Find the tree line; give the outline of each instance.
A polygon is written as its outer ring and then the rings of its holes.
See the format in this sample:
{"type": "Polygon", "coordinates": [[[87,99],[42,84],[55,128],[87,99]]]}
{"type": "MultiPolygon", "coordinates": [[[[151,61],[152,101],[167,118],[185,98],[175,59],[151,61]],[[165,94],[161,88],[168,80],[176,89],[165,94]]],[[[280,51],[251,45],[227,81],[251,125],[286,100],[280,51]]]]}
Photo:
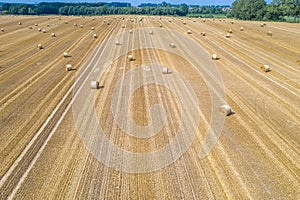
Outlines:
{"type": "Polygon", "coordinates": [[[185,4],[176,5],[172,5],[163,1],[161,4],[142,4],[138,7],[134,7],[129,3],[67,3],[43,3],[35,4],[22,4],[4,3],[0,8],[3,14],[9,14],[32,15],[45,15],[49,14],[68,15],[100,15],[123,14],[128,14],[151,15],[166,15],[185,16],[189,14],[225,14],[228,12],[223,10],[223,6],[189,6],[185,4]]]}

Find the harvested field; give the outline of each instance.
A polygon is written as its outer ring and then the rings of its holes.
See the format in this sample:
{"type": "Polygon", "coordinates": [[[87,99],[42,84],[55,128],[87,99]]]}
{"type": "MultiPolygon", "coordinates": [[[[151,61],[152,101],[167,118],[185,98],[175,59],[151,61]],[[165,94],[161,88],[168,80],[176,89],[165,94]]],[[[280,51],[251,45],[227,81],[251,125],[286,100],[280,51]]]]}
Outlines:
{"type": "Polygon", "coordinates": [[[295,24],[268,22],[267,29],[273,36],[268,36],[265,29],[260,27],[261,22],[230,20],[192,19],[145,17],[141,20],[133,20],[135,16],[106,16],[93,17],[39,16],[0,16],[0,27],[5,29],[0,34],[0,199],[220,199],[298,199],[300,192],[300,70],[300,24],[295,24]],[[216,113],[219,108],[213,109],[214,101],[212,91],[221,97],[219,84],[210,85],[215,76],[206,76],[212,73],[210,66],[214,66],[222,78],[226,98],[222,104],[230,105],[231,113],[216,113]],[[215,137],[217,142],[203,159],[199,153],[208,134],[215,115],[224,117],[224,127],[220,120],[216,124],[221,127],[220,137],[215,137]],[[175,160],[167,165],[163,165],[169,157],[151,156],[142,163],[139,156],[164,149],[174,139],[181,145],[170,148],[169,155],[175,160]],[[151,78],[162,84],[152,83],[136,87],[140,83],[147,83],[151,78]],[[269,65],[270,71],[260,70],[262,65],[269,65]],[[90,87],[91,81],[99,81],[99,86],[90,87]],[[100,141],[98,125],[104,133],[100,141]],[[225,39],[228,29],[232,30],[229,39],[225,39]],[[199,109],[199,121],[195,112],[194,105],[199,109]],[[125,151],[112,151],[112,146],[125,151]],[[181,156],[176,154],[187,146],[181,156]],[[194,126],[195,132],[193,138],[190,133],[194,126]],[[66,70],[66,65],[72,65],[71,70],[66,70]],[[126,157],[128,151],[135,157],[126,157]],[[177,137],[182,127],[182,137],[177,137]],[[193,48],[190,41],[200,48],[193,48]],[[110,146],[103,145],[108,139],[110,146]],[[47,30],[44,34],[38,28],[47,30]],[[42,43],[42,50],[36,47],[42,43]],[[167,66],[169,72],[163,74],[167,66]],[[212,59],[213,54],[219,59],[212,59]],[[92,38],[95,33],[98,39],[92,38]],[[113,41],[108,39],[113,35],[113,41]]]}

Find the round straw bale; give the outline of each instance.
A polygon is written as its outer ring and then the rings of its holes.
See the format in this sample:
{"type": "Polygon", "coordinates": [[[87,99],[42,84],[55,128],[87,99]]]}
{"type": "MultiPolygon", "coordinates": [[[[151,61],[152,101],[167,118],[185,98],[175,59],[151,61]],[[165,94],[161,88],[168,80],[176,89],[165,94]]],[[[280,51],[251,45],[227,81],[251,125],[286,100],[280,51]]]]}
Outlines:
{"type": "Polygon", "coordinates": [[[42,45],[43,44],[38,44],[38,49],[40,49],[40,50],[44,48],[42,45]]]}
{"type": "Polygon", "coordinates": [[[267,65],[262,65],[260,69],[261,69],[261,71],[265,72],[269,72],[270,71],[270,67],[267,65]]]}
{"type": "Polygon", "coordinates": [[[72,69],[72,65],[71,64],[67,64],[66,67],[66,71],[71,71],[72,69]]]}
{"type": "Polygon", "coordinates": [[[217,60],[218,59],[217,54],[212,54],[212,60],[217,60]]]}
{"type": "Polygon", "coordinates": [[[268,36],[272,36],[272,31],[268,31],[267,34],[268,36]]]}
{"type": "Polygon", "coordinates": [[[91,81],[90,84],[91,89],[98,89],[99,87],[99,82],[97,81],[91,81]]]}
{"type": "Polygon", "coordinates": [[[169,45],[171,48],[175,48],[177,46],[173,43],[169,43],[171,44],[169,45]]]}
{"type": "Polygon", "coordinates": [[[168,67],[163,67],[162,72],[164,74],[169,74],[170,72],[168,67]]]}
{"type": "Polygon", "coordinates": [[[133,55],[128,55],[128,57],[129,61],[133,61],[134,60],[133,55]]]}
{"type": "Polygon", "coordinates": [[[230,115],[232,113],[231,108],[230,106],[225,104],[225,105],[220,106],[219,111],[225,115],[226,116],[230,115]]]}

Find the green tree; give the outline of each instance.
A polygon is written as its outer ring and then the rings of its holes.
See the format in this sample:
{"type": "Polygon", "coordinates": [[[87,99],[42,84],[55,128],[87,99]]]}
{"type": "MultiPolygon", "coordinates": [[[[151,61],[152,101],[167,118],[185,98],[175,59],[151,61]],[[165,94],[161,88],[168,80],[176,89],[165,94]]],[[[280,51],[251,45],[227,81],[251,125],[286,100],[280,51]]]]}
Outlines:
{"type": "Polygon", "coordinates": [[[185,16],[188,12],[188,8],[187,4],[181,4],[179,7],[180,12],[181,10],[181,16],[185,16]]]}
{"type": "Polygon", "coordinates": [[[267,20],[272,20],[276,21],[284,19],[282,18],[284,14],[283,15],[282,2],[279,0],[275,0],[268,5],[266,9],[266,13],[264,18],[267,20]]]}
{"type": "Polygon", "coordinates": [[[68,14],[69,6],[66,6],[59,8],[59,10],[58,14],[63,15],[67,15],[68,14]]]}
{"type": "Polygon", "coordinates": [[[23,6],[25,5],[21,6],[20,6],[18,10],[18,14],[25,15],[29,14],[28,13],[28,9],[27,6],[23,6]]]}
{"type": "Polygon", "coordinates": [[[283,9],[285,12],[286,16],[293,16],[294,18],[294,22],[296,22],[298,17],[299,17],[300,11],[300,0],[284,0],[282,1],[283,9]]]}
{"type": "Polygon", "coordinates": [[[246,20],[261,20],[263,17],[265,13],[266,9],[266,2],[263,0],[235,0],[232,5],[232,15],[236,18],[246,20]]]}
{"type": "Polygon", "coordinates": [[[18,8],[15,6],[10,6],[9,9],[9,13],[12,14],[17,14],[18,12],[18,8]]]}
{"type": "Polygon", "coordinates": [[[28,10],[28,14],[31,15],[35,15],[36,14],[33,8],[31,7],[29,7],[28,10]]]}
{"type": "Polygon", "coordinates": [[[294,17],[294,22],[296,22],[299,17],[300,13],[300,1],[298,0],[273,0],[267,7],[267,13],[266,11],[265,19],[274,20],[281,20],[281,21],[285,19],[285,17],[294,17]]]}

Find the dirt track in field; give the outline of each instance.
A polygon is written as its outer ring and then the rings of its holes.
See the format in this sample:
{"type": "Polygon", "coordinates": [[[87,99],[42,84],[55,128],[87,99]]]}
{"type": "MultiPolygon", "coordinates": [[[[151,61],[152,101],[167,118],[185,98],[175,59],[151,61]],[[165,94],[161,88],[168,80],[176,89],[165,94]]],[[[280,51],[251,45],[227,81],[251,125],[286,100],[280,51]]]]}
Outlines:
{"type": "MultiPolygon", "coordinates": [[[[260,28],[260,22],[235,21],[232,25],[231,20],[193,19],[145,17],[140,21],[132,16],[125,16],[124,21],[118,16],[96,17],[65,17],[53,16],[47,17],[1,16],[0,28],[5,28],[0,34],[0,198],[51,199],[246,199],[298,199],[300,192],[300,154],[299,150],[300,138],[300,66],[297,62],[300,58],[300,24],[270,23],[260,28]],[[89,72],[93,73],[92,68],[98,64],[96,60],[103,51],[108,51],[110,56],[119,52],[119,46],[102,46],[110,35],[133,30],[127,38],[120,38],[121,42],[131,42],[141,47],[139,50],[129,49],[129,53],[121,56],[106,68],[100,67],[104,72],[99,79],[100,85],[104,87],[96,91],[94,96],[95,106],[88,102],[82,104],[83,113],[79,113],[79,126],[86,127],[86,135],[84,139],[92,144],[97,136],[87,134],[94,129],[91,109],[95,111],[103,131],[108,139],[116,146],[127,151],[138,153],[147,153],[161,149],[176,137],[182,115],[179,94],[190,99],[191,93],[187,90],[179,90],[173,93],[161,85],[150,84],[133,91],[134,83],[145,80],[149,74],[157,79],[156,71],[146,66],[152,63],[160,63],[181,75],[194,90],[201,113],[201,121],[197,126],[196,136],[188,150],[173,163],[161,169],[146,173],[127,173],[108,167],[100,162],[90,153],[79,135],[72,110],[74,82],[79,77],[88,77],[89,72]],[[213,103],[205,81],[189,61],[193,55],[180,56],[171,52],[158,49],[143,48],[146,43],[163,44],[166,40],[174,42],[180,51],[180,44],[192,51],[198,51],[188,46],[189,42],[173,36],[175,31],[185,34],[206,51],[210,57],[214,52],[220,58],[214,62],[223,79],[227,103],[235,113],[226,117],[221,136],[212,150],[203,160],[198,155],[202,142],[206,135],[212,115],[211,108],[213,103]],[[149,138],[139,138],[128,134],[119,127],[112,112],[112,104],[114,92],[119,80],[128,72],[137,68],[142,68],[139,74],[121,85],[122,90],[131,92],[129,111],[130,116],[137,125],[144,126],[151,124],[150,107],[155,104],[162,105],[167,115],[165,126],[155,135],[149,138]],[[154,31],[149,42],[145,33],[138,34],[138,30],[147,27],[154,31]],[[264,64],[270,65],[271,72],[261,72],[260,67],[264,64]],[[155,32],[160,23],[167,39],[155,32]],[[75,70],[65,71],[66,64],[72,64],[75,70]],[[230,38],[225,37],[229,27],[233,32],[230,38]],[[127,61],[128,54],[134,55],[135,61],[127,61]],[[62,52],[68,52],[71,57],[64,58],[62,52]],[[44,50],[38,50],[37,44],[43,44],[44,50]],[[38,32],[38,28],[46,29],[46,33],[38,32]],[[268,30],[273,32],[272,36],[267,35],[268,30]],[[240,26],[244,26],[244,31],[240,31],[240,26]],[[51,37],[51,33],[55,33],[57,37],[51,37]],[[192,34],[187,34],[187,30],[191,30],[192,34]],[[208,35],[202,36],[203,30],[208,35]],[[99,37],[93,38],[94,32],[99,37]]],[[[121,110],[126,107],[121,100],[116,107],[117,113],[127,124],[131,123],[121,110]]],[[[180,89],[181,81],[173,80],[175,87],[180,89]]],[[[105,159],[114,160],[108,152],[105,159]]],[[[193,120],[193,112],[186,114],[193,120]]],[[[119,93],[117,98],[121,99],[124,94],[119,93]]],[[[165,76],[176,76],[172,73],[165,76]]]]}

